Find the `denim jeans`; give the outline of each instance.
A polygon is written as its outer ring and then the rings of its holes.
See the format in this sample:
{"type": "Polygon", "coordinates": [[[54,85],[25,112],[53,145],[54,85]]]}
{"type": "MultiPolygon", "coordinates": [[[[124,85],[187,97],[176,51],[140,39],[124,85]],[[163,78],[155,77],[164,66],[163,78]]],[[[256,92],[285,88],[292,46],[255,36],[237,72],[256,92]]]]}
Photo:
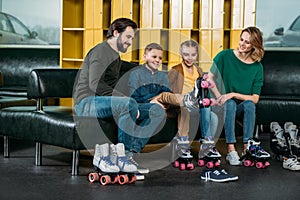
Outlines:
{"type": "Polygon", "coordinates": [[[235,130],[235,122],[236,118],[244,119],[243,120],[243,142],[245,143],[247,142],[249,138],[253,137],[255,122],[255,118],[256,108],[254,102],[249,100],[244,101],[238,104],[233,100],[231,99],[226,101],[225,105],[224,126],[225,133],[226,143],[236,143],[235,130]]]}
{"type": "Polygon", "coordinates": [[[137,120],[136,119],[139,107],[140,107],[134,99],[127,97],[105,96],[91,96],[83,99],[78,103],[74,107],[75,113],[79,116],[90,116],[100,118],[114,118],[114,119],[118,126],[118,143],[124,143],[126,151],[140,152],[145,145],[148,141],[151,136],[158,130],[159,125],[164,124],[165,113],[161,106],[157,105],[149,106],[144,109],[140,109],[139,125],[136,124],[137,120]]]}
{"type": "Polygon", "coordinates": [[[200,108],[200,124],[201,132],[202,136],[200,137],[204,138],[204,139],[209,137],[209,138],[213,139],[216,133],[218,125],[218,118],[216,114],[212,112],[210,107],[200,108]]]}

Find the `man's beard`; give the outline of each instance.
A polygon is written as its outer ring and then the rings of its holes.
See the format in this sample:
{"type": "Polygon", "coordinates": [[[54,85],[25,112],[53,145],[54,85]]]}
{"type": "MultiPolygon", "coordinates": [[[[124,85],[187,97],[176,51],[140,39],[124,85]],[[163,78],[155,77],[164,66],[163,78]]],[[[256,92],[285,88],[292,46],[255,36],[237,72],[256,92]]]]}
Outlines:
{"type": "Polygon", "coordinates": [[[123,45],[120,35],[121,37],[121,33],[117,39],[117,47],[120,52],[125,53],[126,52],[128,47],[126,48],[124,48],[124,43],[123,45]]]}

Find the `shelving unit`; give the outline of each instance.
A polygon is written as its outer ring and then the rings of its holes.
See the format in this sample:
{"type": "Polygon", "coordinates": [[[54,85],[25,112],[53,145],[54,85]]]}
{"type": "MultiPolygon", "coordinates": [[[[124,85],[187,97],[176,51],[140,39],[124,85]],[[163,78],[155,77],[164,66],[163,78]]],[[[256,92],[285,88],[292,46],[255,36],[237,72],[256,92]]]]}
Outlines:
{"type": "Polygon", "coordinates": [[[143,61],[143,54],[145,46],[151,42],[156,42],[162,45],[164,49],[163,60],[163,69],[167,70],[172,66],[180,62],[179,49],[180,43],[188,39],[193,39],[200,43],[200,64],[204,71],[207,71],[211,65],[212,59],[218,52],[226,48],[235,48],[238,42],[241,30],[246,26],[255,25],[255,18],[256,0],[62,0],[61,57],[61,68],[78,68],[80,67],[87,52],[95,45],[104,40],[110,23],[115,19],[121,17],[125,17],[133,19],[138,24],[139,30],[132,45],[125,54],[121,54],[121,58],[125,60],[141,64],[143,61]]]}

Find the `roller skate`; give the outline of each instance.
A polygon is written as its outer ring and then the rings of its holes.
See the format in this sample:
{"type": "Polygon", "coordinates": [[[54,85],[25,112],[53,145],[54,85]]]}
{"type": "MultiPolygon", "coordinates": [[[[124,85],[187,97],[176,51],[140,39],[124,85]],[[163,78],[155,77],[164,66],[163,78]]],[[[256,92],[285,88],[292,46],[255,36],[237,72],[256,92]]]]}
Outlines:
{"type": "Polygon", "coordinates": [[[109,153],[109,145],[110,144],[106,143],[101,145],[97,144],[95,146],[95,151],[93,159],[94,172],[89,173],[88,178],[88,180],[92,183],[94,182],[99,181],[101,185],[113,184],[118,182],[119,180],[119,174],[120,170],[118,166],[112,162],[109,153]]]}
{"type": "Polygon", "coordinates": [[[194,164],[192,163],[193,159],[193,157],[191,154],[189,143],[189,141],[187,140],[182,140],[182,138],[180,137],[175,137],[174,140],[175,140],[173,145],[174,145],[175,148],[173,149],[177,154],[178,159],[175,160],[173,164],[173,165],[175,168],[179,168],[181,170],[193,170],[194,168],[194,164]]]}
{"type": "Polygon", "coordinates": [[[284,125],[284,129],[287,136],[287,139],[292,156],[293,155],[300,157],[300,139],[298,135],[298,130],[296,125],[295,125],[291,122],[286,122],[284,125]]]}
{"type": "Polygon", "coordinates": [[[260,146],[260,142],[258,139],[254,138],[251,138],[248,140],[246,152],[240,159],[244,166],[248,167],[249,166],[256,166],[256,168],[265,168],[269,166],[271,164],[267,161],[270,159],[270,155],[268,152],[264,151],[262,147],[260,146]]]}
{"type": "Polygon", "coordinates": [[[285,135],[284,131],[281,127],[277,122],[272,122],[270,125],[271,134],[270,135],[270,147],[272,151],[275,155],[274,158],[282,162],[284,157],[288,157],[290,155],[290,151],[285,135]]]}
{"type": "Polygon", "coordinates": [[[196,81],[193,90],[185,95],[184,94],[184,98],[183,102],[185,106],[186,107],[190,110],[192,109],[196,109],[204,107],[212,106],[216,104],[216,100],[213,98],[208,98],[208,88],[212,88],[216,85],[212,82],[207,81],[208,75],[204,73],[203,77],[199,77],[196,81]]]}
{"type": "Polygon", "coordinates": [[[120,184],[131,183],[135,182],[137,179],[136,175],[137,171],[137,166],[130,162],[127,158],[125,154],[125,147],[123,143],[119,143],[115,145],[113,144],[110,145],[111,155],[111,159],[114,164],[118,166],[120,170],[119,175],[119,182],[120,184]]]}
{"type": "Polygon", "coordinates": [[[220,154],[217,150],[214,144],[214,142],[213,140],[205,139],[201,139],[200,142],[201,143],[199,152],[198,157],[198,166],[202,167],[205,166],[208,168],[219,167],[221,162],[220,159],[221,159],[221,155],[220,154]]]}

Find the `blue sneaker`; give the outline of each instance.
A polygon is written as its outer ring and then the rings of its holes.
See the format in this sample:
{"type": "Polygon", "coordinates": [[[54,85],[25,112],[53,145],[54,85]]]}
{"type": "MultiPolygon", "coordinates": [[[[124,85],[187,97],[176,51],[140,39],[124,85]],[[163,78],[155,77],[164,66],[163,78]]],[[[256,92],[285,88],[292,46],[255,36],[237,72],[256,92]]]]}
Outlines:
{"type": "Polygon", "coordinates": [[[201,179],[205,180],[206,181],[210,181],[208,180],[215,182],[226,182],[236,180],[239,178],[236,176],[229,175],[225,170],[218,170],[214,169],[216,170],[203,170],[201,175],[201,179]]]}

